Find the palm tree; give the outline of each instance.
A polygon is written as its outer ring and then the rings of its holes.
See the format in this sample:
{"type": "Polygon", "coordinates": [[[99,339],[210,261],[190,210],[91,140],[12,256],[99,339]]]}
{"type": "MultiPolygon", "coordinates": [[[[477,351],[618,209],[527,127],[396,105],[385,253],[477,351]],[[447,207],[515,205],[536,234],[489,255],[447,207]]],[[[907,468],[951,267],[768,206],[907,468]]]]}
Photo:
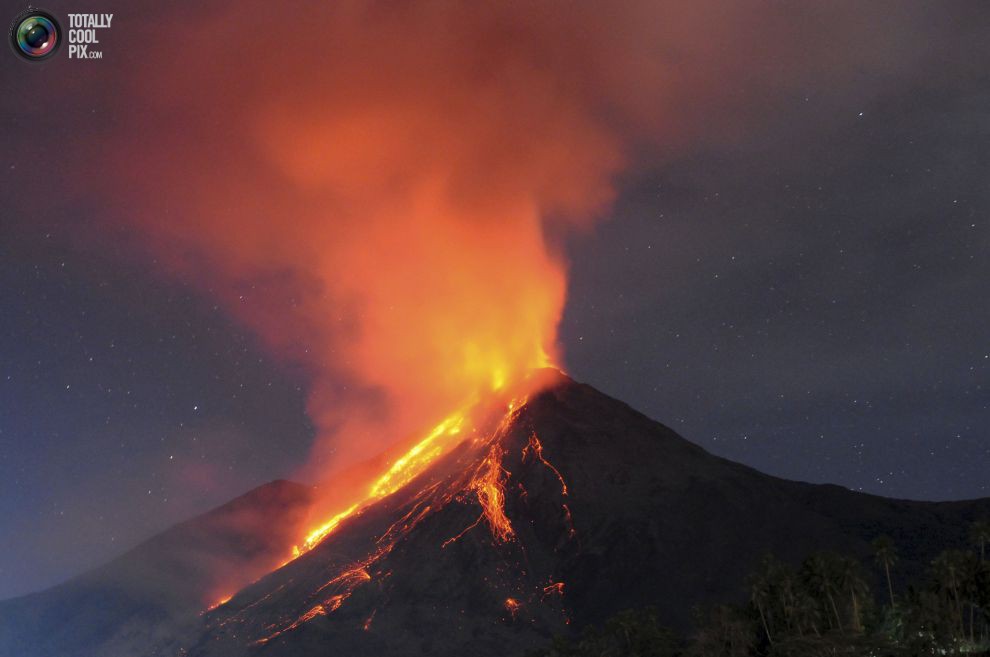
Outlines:
{"type": "Polygon", "coordinates": [[[788,631],[792,631],[796,629],[800,635],[802,630],[798,622],[796,611],[796,595],[798,587],[793,570],[789,565],[776,561],[772,579],[772,588],[777,605],[788,631]]]}
{"type": "Polygon", "coordinates": [[[843,630],[840,616],[832,593],[835,588],[834,557],[819,553],[807,558],[802,565],[802,576],[812,593],[823,596],[828,603],[833,613],[836,624],[840,632],[843,630]]]}
{"type": "Polygon", "coordinates": [[[697,622],[698,630],[687,652],[688,655],[728,657],[744,657],[750,655],[755,647],[755,633],[747,621],[735,608],[724,605],[720,605],[700,614],[697,622]]]}
{"type": "Polygon", "coordinates": [[[771,580],[768,571],[768,563],[769,559],[765,559],[763,570],[751,576],[750,585],[750,597],[751,601],[758,611],[761,622],[768,641],[771,646],[773,645],[773,639],[767,619],[766,609],[771,599],[771,580]]]}
{"type": "Polygon", "coordinates": [[[968,559],[962,565],[961,578],[962,576],[961,592],[966,604],[969,608],[968,621],[969,628],[968,635],[971,644],[975,642],[975,614],[977,606],[976,599],[979,594],[978,584],[977,580],[980,564],[975,555],[971,553],[967,553],[968,559]]]}
{"type": "Polygon", "coordinates": [[[794,598],[792,615],[793,615],[799,636],[804,636],[804,627],[810,627],[815,636],[821,636],[819,626],[821,616],[820,612],[821,606],[813,597],[802,591],[794,598]]]}
{"type": "Polygon", "coordinates": [[[771,553],[763,557],[759,570],[751,575],[749,579],[749,597],[760,616],[760,622],[771,646],[774,644],[771,628],[774,624],[774,619],[783,617],[785,623],[790,625],[790,618],[788,612],[788,600],[790,593],[791,584],[787,567],[778,561],[771,553]]]}
{"type": "Polygon", "coordinates": [[[936,583],[939,588],[946,593],[955,618],[955,622],[960,636],[964,635],[964,628],[962,604],[962,590],[963,582],[962,578],[965,556],[960,550],[945,550],[933,562],[933,569],[936,583]]]}
{"type": "Polygon", "coordinates": [[[891,581],[890,571],[890,567],[896,563],[898,556],[892,540],[886,536],[879,536],[871,543],[877,565],[882,567],[884,571],[888,588],[891,609],[895,609],[895,604],[891,581]]]}
{"type": "Polygon", "coordinates": [[[840,557],[837,564],[837,581],[839,589],[850,594],[851,606],[852,628],[854,632],[860,632],[862,628],[860,616],[860,599],[868,595],[868,588],[860,573],[860,566],[857,560],[847,557],[840,557]]]}
{"type": "Polygon", "coordinates": [[[990,542],[990,523],[985,519],[981,519],[972,523],[970,530],[970,536],[973,543],[979,546],[980,559],[981,563],[985,560],[986,545],[990,542]]]}

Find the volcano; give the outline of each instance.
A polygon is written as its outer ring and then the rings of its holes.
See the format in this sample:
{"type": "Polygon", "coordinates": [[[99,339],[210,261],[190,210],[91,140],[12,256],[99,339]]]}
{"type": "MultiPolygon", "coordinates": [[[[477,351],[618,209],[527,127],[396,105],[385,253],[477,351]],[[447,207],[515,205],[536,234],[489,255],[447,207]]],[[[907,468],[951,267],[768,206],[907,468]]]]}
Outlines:
{"type": "Polygon", "coordinates": [[[794,562],[817,550],[832,549],[871,559],[869,542],[881,534],[893,537],[901,555],[897,575],[905,579],[919,575],[943,545],[963,542],[968,522],[990,513],[990,499],[936,503],[894,500],[853,492],[834,485],[814,485],[775,478],[712,455],[620,402],[554,371],[545,387],[460,442],[402,488],[348,516],[311,549],[245,587],[217,607],[205,611],[198,602],[225,549],[248,557],[226,561],[225,570],[288,550],[292,543],[280,530],[309,503],[310,489],[281,481],[248,495],[239,503],[264,507],[261,544],[255,524],[232,533],[223,508],[165,533],[105,567],[50,590],[0,604],[0,655],[169,655],[216,657],[257,654],[302,657],[327,654],[378,657],[393,655],[516,655],[628,608],[655,606],[665,624],[686,629],[693,606],[743,599],[745,576],[766,552],[794,562]],[[179,556],[192,537],[210,548],[207,563],[179,556]],[[157,577],[140,577],[150,567],[157,577]]]}

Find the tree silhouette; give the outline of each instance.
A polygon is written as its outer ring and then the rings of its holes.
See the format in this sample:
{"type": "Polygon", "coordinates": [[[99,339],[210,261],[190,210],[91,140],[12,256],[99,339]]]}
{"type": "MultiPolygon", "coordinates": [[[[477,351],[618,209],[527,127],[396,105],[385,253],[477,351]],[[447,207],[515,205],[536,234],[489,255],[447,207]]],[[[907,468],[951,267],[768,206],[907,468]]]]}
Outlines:
{"type": "Polygon", "coordinates": [[[895,609],[895,603],[891,580],[890,571],[891,566],[895,564],[897,560],[897,552],[892,540],[886,536],[880,536],[871,543],[877,565],[883,569],[885,576],[888,590],[891,609],[895,609]]]}
{"type": "Polygon", "coordinates": [[[987,543],[990,543],[990,522],[985,519],[981,519],[972,523],[970,530],[970,537],[972,541],[979,549],[980,561],[984,563],[987,543]]]}
{"type": "Polygon", "coordinates": [[[743,607],[721,604],[696,613],[695,629],[688,639],[679,642],[672,632],[660,626],[654,610],[620,612],[598,628],[588,628],[578,637],[556,637],[550,647],[530,653],[529,657],[825,657],[872,655],[878,657],[913,657],[923,655],[990,655],[990,562],[986,558],[986,524],[974,523],[969,537],[980,551],[948,549],[937,555],[923,580],[912,581],[895,600],[890,570],[897,561],[897,552],[891,539],[881,535],[872,542],[874,562],[884,573],[890,605],[883,614],[871,613],[876,603],[862,575],[863,562],[849,555],[818,553],[805,558],[798,570],[768,554],[748,580],[749,602],[743,607]]]}
{"type": "Polygon", "coordinates": [[[958,550],[945,550],[933,562],[933,571],[936,586],[950,604],[960,636],[964,633],[963,613],[962,608],[962,577],[964,566],[964,553],[958,550]]]}
{"type": "Polygon", "coordinates": [[[835,555],[820,553],[811,556],[803,562],[801,571],[803,580],[813,595],[821,595],[827,601],[835,622],[835,626],[841,632],[843,628],[840,615],[833,594],[836,588],[835,583],[835,555]]]}
{"type": "Polygon", "coordinates": [[[767,555],[762,561],[760,570],[750,576],[750,600],[758,612],[765,635],[769,644],[773,646],[773,637],[768,620],[769,606],[775,602],[773,598],[774,592],[774,580],[776,573],[775,560],[771,555],[767,555]]]}
{"type": "Polygon", "coordinates": [[[746,617],[738,610],[727,605],[718,605],[706,613],[700,613],[696,622],[698,629],[686,653],[687,657],[748,657],[756,646],[756,638],[746,617]]]}
{"type": "Polygon", "coordinates": [[[853,632],[862,632],[861,611],[861,602],[869,592],[868,588],[860,573],[860,565],[857,560],[847,557],[839,557],[836,562],[836,582],[838,589],[848,595],[851,603],[850,608],[851,625],[853,632]]]}

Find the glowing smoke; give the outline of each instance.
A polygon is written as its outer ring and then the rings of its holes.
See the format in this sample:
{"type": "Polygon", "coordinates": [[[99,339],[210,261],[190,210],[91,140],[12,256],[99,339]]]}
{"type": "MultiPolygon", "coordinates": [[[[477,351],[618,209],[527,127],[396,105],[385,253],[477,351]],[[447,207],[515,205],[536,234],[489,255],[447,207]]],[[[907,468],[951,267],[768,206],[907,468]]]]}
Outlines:
{"type": "MultiPolygon", "coordinates": [[[[715,130],[696,117],[700,109],[725,101],[762,76],[760,61],[784,62],[795,47],[781,28],[789,12],[714,3],[692,8],[651,3],[566,3],[344,2],[281,5],[277,13],[258,3],[208,3],[196,17],[166,14],[142,35],[142,59],[124,93],[135,101],[100,148],[107,153],[108,189],[160,266],[199,285],[307,379],[310,413],[319,433],[311,461],[311,476],[370,457],[395,442],[412,440],[471,397],[558,357],[555,334],[566,292],[565,263],[547,236],[586,226],[606,208],[632,143],[669,144],[715,130]]],[[[732,134],[734,121],[719,120],[718,134],[732,134]]],[[[709,120],[735,115],[707,110],[709,120]]]]}

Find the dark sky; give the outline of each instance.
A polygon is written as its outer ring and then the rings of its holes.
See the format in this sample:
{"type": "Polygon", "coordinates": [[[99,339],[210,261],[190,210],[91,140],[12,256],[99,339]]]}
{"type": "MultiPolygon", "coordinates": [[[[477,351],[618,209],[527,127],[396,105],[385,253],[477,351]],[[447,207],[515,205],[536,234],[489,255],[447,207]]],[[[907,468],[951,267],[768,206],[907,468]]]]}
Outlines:
{"type": "MultiPolygon", "coordinates": [[[[768,89],[740,88],[739,111],[756,118],[731,139],[691,139],[664,158],[642,157],[620,177],[618,199],[591,232],[566,239],[571,281],[561,334],[567,371],[668,425],[706,449],[781,477],[836,484],[876,494],[917,499],[957,499],[988,495],[990,464],[990,97],[990,12],[984,3],[915,3],[905,42],[916,49],[890,78],[834,74],[829,66],[790,73],[768,89]]],[[[64,61],[33,68],[4,51],[0,64],[4,114],[0,241],[0,598],[35,590],[92,566],[182,519],[210,508],[264,481],[289,475],[304,461],[312,437],[303,378],[276,360],[203,289],[172,280],[130,253],[111,225],[94,221],[101,208],[64,203],[62,144],[113,127],[111,116],[128,102],[127,90],[114,80],[115,57],[133,64],[142,54],[124,49],[125,36],[106,35],[106,59],[69,70],[64,61]],[[60,105],[58,89],[77,70],[94,78],[86,105],[75,90],[60,105]]],[[[154,16],[118,6],[122,29],[154,30],[154,16]]],[[[907,28],[878,14],[864,23],[907,28]]],[[[20,6],[3,3],[11,18],[20,6]]]]}

